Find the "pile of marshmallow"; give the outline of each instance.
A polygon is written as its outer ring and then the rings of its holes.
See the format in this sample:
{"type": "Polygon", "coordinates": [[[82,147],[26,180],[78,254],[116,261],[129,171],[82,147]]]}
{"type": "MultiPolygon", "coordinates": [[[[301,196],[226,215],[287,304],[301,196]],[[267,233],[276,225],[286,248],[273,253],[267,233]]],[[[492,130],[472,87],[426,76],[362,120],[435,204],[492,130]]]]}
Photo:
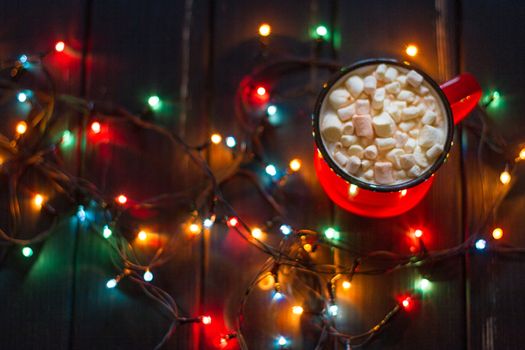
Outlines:
{"type": "Polygon", "coordinates": [[[447,127],[442,104],[437,102],[433,88],[418,72],[391,65],[381,64],[362,68],[363,75],[358,71],[352,73],[329,92],[328,101],[320,116],[320,129],[323,141],[334,161],[348,173],[368,183],[386,185],[399,184],[419,176],[434,163],[442,153],[447,132],[447,127]]]}

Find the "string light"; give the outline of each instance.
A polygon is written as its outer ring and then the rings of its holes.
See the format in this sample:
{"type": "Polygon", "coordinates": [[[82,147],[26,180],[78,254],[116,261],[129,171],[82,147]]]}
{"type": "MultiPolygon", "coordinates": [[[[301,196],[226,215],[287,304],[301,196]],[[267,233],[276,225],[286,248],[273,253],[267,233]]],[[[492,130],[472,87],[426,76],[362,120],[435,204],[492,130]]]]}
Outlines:
{"type": "Polygon", "coordinates": [[[203,225],[204,227],[209,229],[210,228],[213,226],[214,222],[211,218],[207,218],[203,221],[203,225]]]}
{"type": "Polygon", "coordinates": [[[149,282],[151,282],[152,281],[154,276],[153,275],[149,269],[145,271],[143,277],[144,281],[149,282]]]}
{"type": "Polygon", "coordinates": [[[83,205],[79,205],[77,211],[76,215],[78,219],[80,222],[84,222],[86,219],[86,213],[83,205]]]}
{"type": "Polygon", "coordinates": [[[511,176],[509,172],[505,170],[500,175],[500,182],[505,185],[509,184],[511,180],[511,176]]]}
{"type": "Polygon", "coordinates": [[[406,48],[405,51],[407,55],[411,57],[415,57],[418,53],[418,48],[417,46],[413,44],[409,44],[406,48]]]}
{"type": "Polygon", "coordinates": [[[410,309],[412,305],[412,301],[411,297],[406,297],[401,301],[401,305],[405,310],[409,310],[410,309]]]}
{"type": "Polygon", "coordinates": [[[221,143],[222,139],[222,136],[220,135],[221,134],[215,133],[211,135],[210,139],[213,144],[217,144],[221,143]]]}
{"type": "Polygon", "coordinates": [[[312,252],[313,247],[312,246],[311,244],[307,243],[303,245],[303,249],[307,252],[312,252]]]}
{"type": "Polygon", "coordinates": [[[58,41],[57,43],[56,41],[55,47],[55,51],[58,52],[63,52],[65,48],[65,43],[62,41],[58,41]]]}
{"type": "Polygon", "coordinates": [[[106,240],[107,239],[112,235],[112,230],[108,227],[110,226],[106,225],[103,228],[103,236],[106,240]]]}
{"type": "Polygon", "coordinates": [[[496,228],[492,231],[492,237],[496,240],[498,240],[502,238],[503,236],[503,231],[500,227],[496,228]]]}
{"type": "Polygon", "coordinates": [[[288,343],[288,339],[283,336],[279,336],[277,340],[277,344],[280,346],[286,346],[288,343]]]}
{"type": "Polygon", "coordinates": [[[201,229],[199,225],[197,223],[193,223],[189,225],[189,232],[195,235],[200,233],[201,229]]]}
{"type": "Polygon", "coordinates": [[[122,205],[127,203],[128,199],[125,195],[121,194],[122,195],[117,196],[115,200],[116,200],[117,204],[118,203],[122,205]]]}
{"type": "Polygon", "coordinates": [[[261,97],[265,96],[267,92],[265,87],[260,86],[258,87],[257,87],[256,91],[257,95],[261,96],[261,97]]]}
{"type": "Polygon", "coordinates": [[[28,60],[28,56],[24,54],[22,54],[19,58],[19,62],[23,64],[25,64],[28,60]]]}
{"type": "Polygon", "coordinates": [[[263,238],[263,233],[261,229],[256,227],[257,228],[252,229],[251,233],[252,237],[253,237],[260,240],[261,239],[263,238]]]}
{"type": "Polygon", "coordinates": [[[334,239],[339,239],[340,237],[340,233],[332,227],[328,227],[324,232],[324,234],[326,238],[331,240],[334,239]]]}
{"type": "Polygon", "coordinates": [[[74,137],[70,130],[65,130],[62,135],[61,142],[65,147],[69,146],[73,143],[74,139],[74,137]]]}
{"type": "Polygon", "coordinates": [[[431,288],[431,283],[428,279],[424,278],[421,278],[417,283],[417,288],[423,292],[429,291],[431,288]]]}
{"type": "Polygon", "coordinates": [[[261,37],[268,37],[271,33],[271,27],[269,24],[265,23],[264,23],[259,26],[258,32],[261,37]]]}
{"type": "Polygon", "coordinates": [[[347,281],[343,281],[342,285],[343,289],[346,289],[347,290],[351,288],[351,282],[347,281]]]}
{"type": "Polygon", "coordinates": [[[142,241],[146,241],[148,237],[148,233],[146,231],[142,230],[138,233],[137,237],[138,239],[138,240],[142,241]]]}
{"type": "Polygon", "coordinates": [[[280,300],[284,298],[283,294],[281,292],[277,291],[275,292],[274,293],[272,299],[275,300],[280,300]]]}
{"type": "Polygon", "coordinates": [[[266,111],[267,111],[268,116],[274,116],[277,112],[277,107],[274,105],[270,105],[268,106],[266,111]]]}
{"type": "Polygon", "coordinates": [[[519,155],[519,159],[521,160],[525,160],[525,147],[524,147],[520,150],[519,155]]]}
{"type": "Polygon", "coordinates": [[[90,128],[93,133],[97,134],[101,132],[101,124],[99,122],[95,121],[96,122],[92,122],[90,128]]]}
{"type": "Polygon", "coordinates": [[[265,167],[265,172],[269,175],[273,177],[277,175],[277,171],[276,167],[272,164],[270,164],[265,167]]]}
{"type": "Polygon", "coordinates": [[[326,39],[328,36],[328,31],[327,27],[323,25],[320,25],[316,27],[315,31],[316,37],[322,39],[326,39]]]}
{"type": "Polygon", "coordinates": [[[211,324],[212,323],[212,319],[211,316],[205,315],[207,316],[202,316],[201,319],[202,324],[207,325],[211,324]]]}
{"type": "Polygon", "coordinates": [[[358,186],[354,185],[355,184],[350,184],[349,187],[349,192],[348,190],[349,196],[353,197],[353,196],[357,195],[358,191],[358,186]]]}
{"type": "Polygon", "coordinates": [[[28,98],[28,95],[24,92],[19,92],[17,95],[17,100],[22,103],[26,102],[28,98]]]}
{"type": "Polygon", "coordinates": [[[35,194],[34,198],[33,196],[33,201],[34,205],[38,208],[41,208],[43,204],[44,200],[44,197],[40,194],[35,194]]]}
{"type": "Polygon", "coordinates": [[[487,244],[486,240],[482,239],[478,239],[475,243],[475,247],[476,249],[482,251],[480,250],[485,250],[487,246],[487,244]]]}
{"type": "Polygon", "coordinates": [[[296,159],[292,159],[289,164],[289,168],[294,172],[295,172],[299,171],[302,165],[301,161],[299,159],[295,158],[296,159]]]}
{"type": "Polygon", "coordinates": [[[232,217],[228,219],[228,225],[231,227],[236,227],[238,224],[238,219],[236,217],[232,217]]]}
{"type": "Polygon", "coordinates": [[[112,289],[116,287],[118,283],[116,279],[114,278],[111,279],[106,282],[106,286],[108,289],[112,289]]]}
{"type": "Polygon", "coordinates": [[[16,126],[16,130],[17,134],[22,135],[26,133],[27,129],[27,123],[24,121],[19,121],[16,126]]]}
{"type": "Polygon", "coordinates": [[[33,252],[32,248],[31,248],[27,246],[26,246],[24,247],[23,247],[21,251],[22,251],[22,255],[27,258],[28,258],[32,256],[34,252],[33,252]]]}
{"type": "Polygon", "coordinates": [[[292,309],[293,314],[297,315],[301,315],[302,314],[304,310],[302,306],[301,306],[295,305],[297,306],[293,306],[292,309]]]}
{"type": "Polygon", "coordinates": [[[281,233],[286,236],[287,235],[289,235],[292,231],[292,230],[291,226],[284,224],[282,225],[281,225],[279,229],[280,229],[281,233]]]}
{"type": "Polygon", "coordinates": [[[158,110],[159,109],[161,105],[161,101],[159,97],[157,95],[153,95],[149,97],[147,101],[148,105],[154,110],[158,110]]]}
{"type": "Polygon", "coordinates": [[[423,231],[420,229],[416,229],[413,234],[415,238],[421,238],[423,235],[423,231]]]}
{"type": "Polygon", "coordinates": [[[333,316],[337,316],[338,314],[339,309],[337,305],[333,304],[334,305],[330,305],[328,310],[330,315],[333,316]]]}
{"type": "Polygon", "coordinates": [[[234,148],[235,147],[237,143],[235,138],[232,136],[230,136],[226,138],[226,143],[227,147],[232,148],[234,148]]]}

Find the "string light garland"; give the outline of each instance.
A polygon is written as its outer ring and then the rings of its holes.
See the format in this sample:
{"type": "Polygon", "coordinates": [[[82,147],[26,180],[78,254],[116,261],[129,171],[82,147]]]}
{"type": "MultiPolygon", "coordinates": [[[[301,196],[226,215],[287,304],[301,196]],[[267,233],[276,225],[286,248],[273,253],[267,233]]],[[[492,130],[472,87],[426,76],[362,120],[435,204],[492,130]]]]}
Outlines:
{"type": "MultiPolygon", "coordinates": [[[[278,215],[279,220],[270,221],[262,228],[252,226],[239,216],[220,190],[220,186],[228,179],[215,177],[203,156],[173,132],[121,110],[99,110],[96,103],[63,97],[73,109],[83,112],[87,118],[91,118],[90,131],[96,135],[108,129],[104,119],[119,118],[139,128],[154,131],[174,144],[181,146],[188,157],[202,171],[210,185],[201,197],[206,199],[195,203],[193,210],[188,212],[189,232],[195,234],[212,229],[214,224],[226,226],[254,248],[267,255],[268,259],[248,287],[239,304],[236,329],[220,338],[221,347],[236,339],[243,350],[248,348],[243,335],[244,311],[248,299],[258,283],[270,276],[273,287],[269,293],[274,302],[292,297],[291,290],[298,287],[285,276],[296,271],[306,272],[323,287],[315,292],[324,307],[318,310],[307,310],[309,314],[316,316],[321,325],[322,333],[335,339],[347,348],[363,346],[380,333],[398,312],[410,312],[418,301],[418,293],[430,292],[433,283],[427,278],[420,278],[412,291],[392,301],[393,307],[378,323],[363,333],[352,335],[340,332],[332,320],[341,316],[340,307],[337,302],[339,283],[343,291],[349,290],[357,277],[382,275],[405,268],[416,268],[445,261],[471,252],[491,250],[500,253],[525,253],[524,249],[501,246],[482,237],[482,233],[488,234],[487,222],[482,226],[479,234],[473,235],[457,246],[442,250],[428,251],[422,241],[426,237],[422,229],[413,229],[413,236],[421,242],[420,250],[407,255],[389,251],[359,252],[344,240],[347,234],[329,226],[322,232],[306,229],[292,228],[279,210],[279,205],[268,190],[259,183],[258,187],[278,215]],[[351,265],[316,263],[311,253],[321,249],[337,250],[355,259],[351,265]],[[264,235],[279,234],[280,243],[274,246],[263,241],[264,235]],[[219,205],[226,209],[226,216],[217,216],[215,209],[219,205]],[[367,262],[382,261],[383,267],[365,267],[367,262]]],[[[126,230],[120,222],[131,201],[123,194],[114,197],[101,191],[93,184],[84,179],[75,178],[62,168],[56,159],[44,156],[51,152],[44,141],[42,148],[30,149],[22,142],[11,142],[7,136],[0,135],[0,149],[8,155],[0,161],[2,172],[12,179],[17,179],[16,166],[35,167],[63,194],[76,206],[75,215],[79,222],[99,235],[117,252],[120,260],[117,276],[109,276],[104,285],[110,290],[117,288],[124,278],[139,286],[145,294],[167,310],[171,318],[171,325],[157,348],[164,344],[178,326],[194,322],[204,326],[212,324],[212,316],[183,316],[175,300],[166,292],[155,285],[152,270],[169,261],[171,249],[167,246],[159,247],[156,254],[146,263],[137,261],[130,247],[134,240],[144,243],[153,239],[154,234],[144,229],[135,228],[136,238],[126,238],[126,230]],[[93,206],[104,213],[102,222],[93,215],[93,206]],[[33,157],[21,158],[20,154],[31,154],[33,157]],[[8,168],[2,165],[6,162],[13,166],[8,168]]],[[[29,137],[44,139],[53,116],[53,103],[48,103],[42,118],[33,117],[16,125],[17,138],[27,133],[29,137]]],[[[16,230],[6,232],[0,229],[0,239],[20,247],[22,255],[27,258],[35,254],[29,244],[41,241],[51,232],[57,219],[51,227],[28,240],[18,239],[16,230]]],[[[251,159],[254,151],[244,139],[227,136],[223,145],[242,160],[251,159]]],[[[288,171],[280,171],[274,164],[262,163],[265,174],[273,178],[285,174],[300,172],[302,164],[300,159],[291,159],[288,171]]],[[[34,194],[33,203],[57,217],[71,215],[71,212],[58,212],[49,205],[48,191],[44,194],[34,194]]],[[[499,175],[504,188],[495,202],[496,207],[509,191],[515,164],[511,164],[499,175]]],[[[20,193],[10,193],[12,219],[20,221],[18,198],[20,193]]],[[[276,347],[284,349],[292,345],[293,340],[284,335],[275,335],[276,347]]],[[[254,93],[268,102],[271,89],[255,84],[254,93]]],[[[71,130],[64,130],[58,142],[65,145],[74,141],[71,130]]],[[[219,145],[223,142],[221,134],[212,134],[200,151],[210,144],[219,145]]],[[[159,109],[162,102],[158,96],[150,96],[146,103],[153,109],[159,109]]],[[[132,204],[133,209],[157,205],[155,198],[132,204]]],[[[24,63],[30,61],[36,65],[42,63],[31,56],[21,55],[17,61],[24,63]]],[[[312,67],[312,62],[298,61],[282,63],[305,68],[312,67]]],[[[316,36],[325,38],[329,35],[327,27],[319,26],[316,30],[316,36]]],[[[299,316],[306,312],[303,306],[296,305],[292,307],[292,314],[299,316]]],[[[503,238],[503,229],[497,228],[491,232],[495,241],[503,238]]],[[[278,112],[276,105],[268,105],[265,110],[270,117],[278,112]]],[[[269,36],[272,28],[260,26],[259,35],[269,36]]],[[[336,65],[315,62],[315,66],[332,70],[336,65]]],[[[57,53],[65,50],[65,43],[59,42],[54,46],[57,53]]],[[[515,163],[525,159],[525,147],[515,158],[515,163]]],[[[238,162],[235,171],[247,173],[238,162]]],[[[349,185],[349,195],[355,195],[357,190],[349,185]]],[[[277,68],[276,64],[265,67],[268,71],[277,68]]],[[[285,186],[287,181],[278,181],[279,186],[285,186]]],[[[502,98],[493,94],[491,101],[502,98]]],[[[43,91],[34,98],[45,96],[43,91]]],[[[263,76],[265,69],[256,73],[263,76]]],[[[241,113],[247,114],[247,110],[241,108],[241,113]]],[[[51,100],[57,99],[55,95],[50,95],[51,100]]],[[[253,131],[247,139],[254,137],[253,131]]]]}

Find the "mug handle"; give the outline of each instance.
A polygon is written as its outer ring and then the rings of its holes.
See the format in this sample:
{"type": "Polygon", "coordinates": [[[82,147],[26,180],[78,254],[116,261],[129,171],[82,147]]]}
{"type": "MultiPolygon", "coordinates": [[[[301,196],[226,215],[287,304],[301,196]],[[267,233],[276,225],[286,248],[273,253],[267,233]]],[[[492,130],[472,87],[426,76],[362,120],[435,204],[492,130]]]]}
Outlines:
{"type": "Polygon", "coordinates": [[[475,77],[469,73],[463,73],[444,83],[440,86],[450,104],[453,115],[454,124],[458,124],[463,119],[475,108],[482,95],[482,91],[480,86],[475,77]]]}

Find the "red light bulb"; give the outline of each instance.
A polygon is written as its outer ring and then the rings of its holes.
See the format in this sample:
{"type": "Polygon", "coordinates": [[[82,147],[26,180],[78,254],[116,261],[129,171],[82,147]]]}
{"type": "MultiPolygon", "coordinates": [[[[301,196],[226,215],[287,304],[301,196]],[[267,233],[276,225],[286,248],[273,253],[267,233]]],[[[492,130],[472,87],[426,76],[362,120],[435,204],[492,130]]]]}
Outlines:
{"type": "Polygon", "coordinates": [[[127,201],[128,200],[126,196],[122,194],[117,197],[116,196],[116,201],[120,204],[125,204],[127,201]]]}
{"type": "Polygon", "coordinates": [[[55,50],[58,52],[63,52],[65,48],[65,43],[63,41],[59,41],[57,42],[56,42],[55,46],[55,50]]]}
{"type": "Polygon", "coordinates": [[[232,217],[228,220],[228,224],[230,227],[234,227],[238,225],[238,219],[236,217],[232,217]]]}
{"type": "Polygon", "coordinates": [[[412,301],[410,297],[405,297],[401,302],[402,307],[406,310],[409,310],[412,304],[412,301]]]}
{"type": "Polygon", "coordinates": [[[257,87],[256,91],[257,95],[261,96],[261,97],[265,96],[267,92],[265,88],[261,86],[257,87]]]}
{"type": "Polygon", "coordinates": [[[414,232],[414,236],[417,238],[421,238],[423,235],[423,231],[420,229],[416,229],[414,232]]]}
{"type": "Polygon", "coordinates": [[[101,124],[98,122],[93,122],[91,125],[91,129],[93,133],[97,134],[101,132],[101,124]]]}
{"type": "Polygon", "coordinates": [[[201,322],[205,325],[207,325],[211,324],[212,320],[211,316],[202,316],[201,318],[201,322]]]}

